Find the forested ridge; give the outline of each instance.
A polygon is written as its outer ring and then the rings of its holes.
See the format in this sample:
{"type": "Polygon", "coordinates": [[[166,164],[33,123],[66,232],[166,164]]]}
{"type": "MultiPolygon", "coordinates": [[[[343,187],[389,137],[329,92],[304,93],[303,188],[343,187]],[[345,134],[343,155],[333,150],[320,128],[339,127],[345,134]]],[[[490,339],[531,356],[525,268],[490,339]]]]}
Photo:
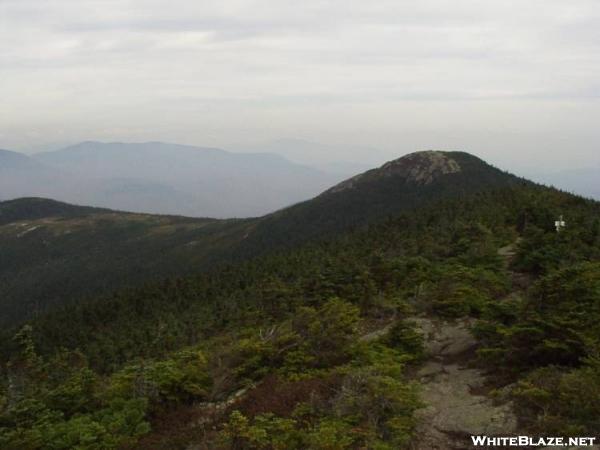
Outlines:
{"type": "Polygon", "coordinates": [[[388,163],[393,168],[399,166],[400,173],[389,173],[389,167],[372,170],[360,176],[361,180],[355,188],[340,190],[334,188],[313,199],[258,218],[222,220],[139,214],[71,205],[46,199],[29,198],[0,203],[0,325],[10,325],[47,312],[62,304],[79,302],[127,287],[136,286],[166,278],[190,275],[225,264],[254,258],[260,255],[297,246],[315,239],[322,239],[375,223],[388,217],[444,199],[450,199],[495,188],[530,183],[486,164],[474,156],[460,152],[418,152],[388,163]],[[436,177],[435,182],[426,184],[410,178],[421,170],[427,171],[429,154],[442,155],[460,166],[460,171],[436,177]]]}
{"type": "Polygon", "coordinates": [[[426,380],[415,375],[429,358],[421,320],[472,323],[478,346],[463,356],[486,374],[486,394],[508,404],[518,417],[519,432],[540,435],[593,435],[600,428],[600,338],[596,324],[600,318],[600,203],[529,183],[512,181],[506,185],[445,198],[393,214],[369,226],[289,248],[281,247],[254,259],[228,264],[191,277],[173,278],[60,308],[3,333],[0,343],[4,363],[0,388],[0,447],[10,449],[149,449],[380,449],[419,448],[421,412],[427,405],[422,394],[426,380]],[[567,225],[557,233],[554,222],[562,215],[567,225]]]}
{"type": "Polygon", "coordinates": [[[197,273],[242,238],[251,221],[246,219],[234,220],[203,219],[118,212],[104,209],[76,206],[41,198],[28,198],[0,203],[0,319],[0,325],[7,326],[44,313],[60,305],[77,302],[125,287],[163,278],[197,273]]]}

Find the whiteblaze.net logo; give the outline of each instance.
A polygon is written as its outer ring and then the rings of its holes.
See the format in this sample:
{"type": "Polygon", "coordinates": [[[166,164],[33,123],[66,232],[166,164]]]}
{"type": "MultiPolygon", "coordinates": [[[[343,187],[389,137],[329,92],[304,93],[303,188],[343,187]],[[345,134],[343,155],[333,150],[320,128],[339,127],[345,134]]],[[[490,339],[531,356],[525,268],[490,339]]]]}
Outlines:
{"type": "Polygon", "coordinates": [[[476,436],[471,436],[472,442],[475,447],[580,447],[593,446],[598,438],[594,437],[536,437],[524,436],[502,437],[476,436]]]}

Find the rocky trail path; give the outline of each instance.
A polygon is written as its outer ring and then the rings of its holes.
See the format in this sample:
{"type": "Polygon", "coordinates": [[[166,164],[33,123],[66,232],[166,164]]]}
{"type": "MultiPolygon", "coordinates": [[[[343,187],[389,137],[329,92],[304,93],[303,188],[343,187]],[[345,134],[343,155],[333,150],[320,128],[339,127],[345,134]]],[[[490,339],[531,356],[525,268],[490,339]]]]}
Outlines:
{"type": "MultiPolygon", "coordinates": [[[[422,399],[426,406],[419,411],[420,426],[417,432],[418,440],[414,446],[414,450],[454,450],[474,448],[470,435],[503,436],[514,434],[517,430],[517,417],[514,412],[512,403],[508,401],[500,402],[490,396],[487,377],[485,373],[474,365],[477,342],[470,330],[474,323],[474,319],[466,319],[451,321],[426,317],[418,317],[413,319],[423,334],[427,359],[413,376],[422,384],[422,399]]],[[[498,254],[503,260],[507,270],[515,256],[519,238],[515,242],[499,249],[498,254]]],[[[510,272],[514,291],[520,291],[527,280],[523,280],[520,273],[510,272]]]]}
{"type": "Polygon", "coordinates": [[[469,330],[472,324],[471,320],[463,320],[452,322],[426,318],[416,318],[415,321],[424,334],[427,359],[414,375],[422,384],[422,399],[426,406],[417,413],[421,423],[417,432],[418,439],[413,450],[458,449],[472,449],[470,435],[509,435],[516,431],[517,419],[510,403],[497,404],[486,392],[486,377],[483,372],[469,364],[473,359],[477,343],[469,330]]]}

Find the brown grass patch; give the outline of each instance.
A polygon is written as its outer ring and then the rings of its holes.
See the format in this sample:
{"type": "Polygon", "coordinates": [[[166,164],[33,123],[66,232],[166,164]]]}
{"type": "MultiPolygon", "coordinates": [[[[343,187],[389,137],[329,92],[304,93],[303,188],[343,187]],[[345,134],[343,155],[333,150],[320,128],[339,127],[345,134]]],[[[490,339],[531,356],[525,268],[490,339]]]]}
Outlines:
{"type": "Polygon", "coordinates": [[[334,394],[341,381],[340,376],[329,376],[322,378],[313,378],[296,381],[285,380],[275,375],[269,375],[254,389],[247,394],[244,398],[234,405],[231,409],[237,409],[247,416],[252,417],[269,412],[281,417],[289,417],[299,404],[305,402],[324,402],[334,394]]]}

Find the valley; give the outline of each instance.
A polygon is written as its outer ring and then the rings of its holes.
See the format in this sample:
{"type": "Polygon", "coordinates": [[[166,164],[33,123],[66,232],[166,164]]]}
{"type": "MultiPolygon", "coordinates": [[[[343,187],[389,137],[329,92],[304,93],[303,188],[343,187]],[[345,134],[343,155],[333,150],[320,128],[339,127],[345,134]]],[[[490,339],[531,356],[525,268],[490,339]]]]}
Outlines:
{"type": "Polygon", "coordinates": [[[259,216],[309,198],[344,178],[344,174],[330,173],[292,162],[278,155],[269,153],[234,153],[219,149],[157,142],[131,143],[86,141],[63,148],[31,155],[0,150],[0,201],[22,197],[43,197],[70,203],[143,213],[199,217],[234,218],[259,216]]]}

